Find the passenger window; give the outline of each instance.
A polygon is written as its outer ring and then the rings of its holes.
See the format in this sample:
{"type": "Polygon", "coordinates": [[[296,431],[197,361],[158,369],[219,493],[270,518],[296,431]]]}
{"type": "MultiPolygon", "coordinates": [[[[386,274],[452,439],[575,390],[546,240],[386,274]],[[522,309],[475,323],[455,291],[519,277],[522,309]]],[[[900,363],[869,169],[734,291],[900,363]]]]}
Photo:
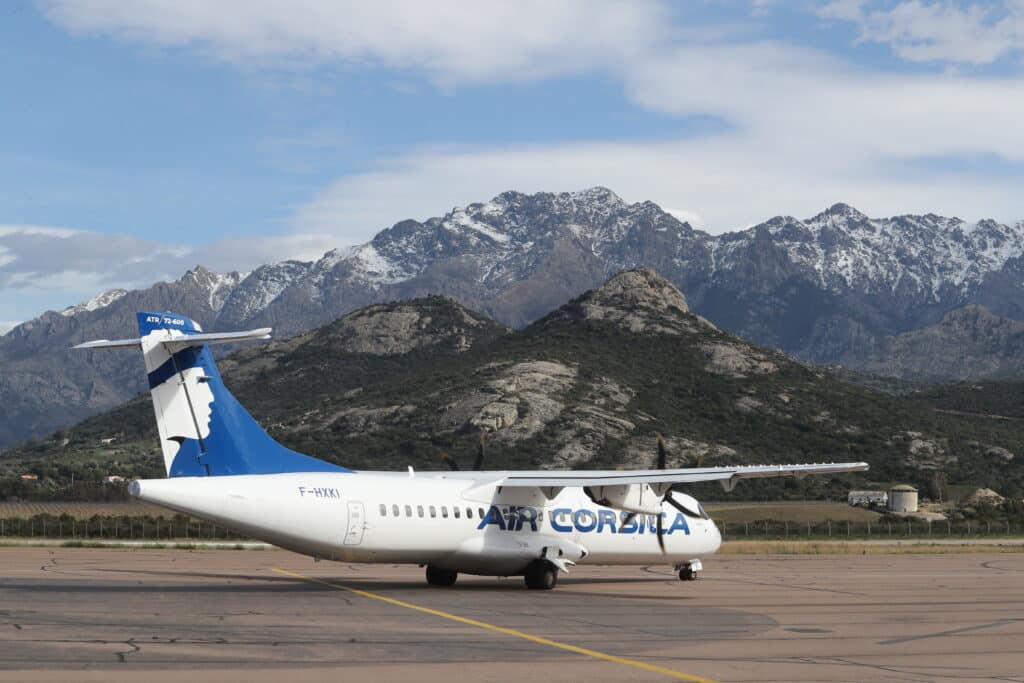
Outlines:
{"type": "Polygon", "coordinates": [[[387,507],[385,504],[381,503],[379,507],[380,516],[385,517],[387,516],[387,507]]]}
{"type": "Polygon", "coordinates": [[[424,509],[422,505],[418,505],[417,508],[418,517],[423,518],[424,516],[424,509]]]}
{"type": "Polygon", "coordinates": [[[446,506],[442,506],[441,508],[441,512],[442,518],[448,518],[448,510],[446,506]]]}
{"type": "Polygon", "coordinates": [[[392,506],[392,510],[393,516],[398,517],[400,516],[400,510],[399,505],[395,504],[392,506]]]}
{"type": "Polygon", "coordinates": [[[468,519],[472,519],[473,517],[472,510],[469,506],[466,509],[466,518],[468,519]]]}
{"type": "Polygon", "coordinates": [[[453,507],[453,512],[454,518],[459,519],[460,517],[460,510],[461,509],[456,506],[453,507]]]}
{"type": "Polygon", "coordinates": [[[412,509],[410,505],[405,505],[405,513],[407,517],[412,517],[412,509]]]}
{"type": "Polygon", "coordinates": [[[479,517],[480,519],[484,519],[485,517],[485,513],[483,509],[484,508],[478,508],[479,517]]]}
{"type": "Polygon", "coordinates": [[[431,518],[436,518],[437,515],[435,506],[431,505],[429,508],[431,518]]]}

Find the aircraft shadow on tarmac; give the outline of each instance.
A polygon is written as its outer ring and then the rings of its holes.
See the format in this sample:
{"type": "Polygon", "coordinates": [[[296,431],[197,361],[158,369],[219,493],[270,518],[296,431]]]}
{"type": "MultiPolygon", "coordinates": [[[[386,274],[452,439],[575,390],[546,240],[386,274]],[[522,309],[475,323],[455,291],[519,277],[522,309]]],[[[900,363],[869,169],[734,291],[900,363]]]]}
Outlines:
{"type": "MultiPolygon", "coordinates": [[[[101,591],[117,592],[138,590],[138,585],[145,585],[154,590],[173,592],[207,592],[226,591],[249,592],[254,590],[281,592],[298,589],[304,591],[328,591],[350,588],[367,591],[464,592],[523,592],[525,589],[518,577],[474,579],[448,588],[430,588],[421,580],[399,581],[347,576],[316,576],[317,582],[270,574],[246,574],[160,570],[142,570],[103,568],[102,573],[185,579],[216,579],[226,583],[203,583],[199,582],[171,585],[145,584],[141,581],[134,585],[115,585],[92,583],[65,584],[68,590],[101,591]],[[230,584],[225,582],[238,580],[265,584],[258,587],[251,584],[230,584]]],[[[697,595],[645,594],[604,592],[596,593],[574,590],[577,586],[629,584],[681,583],[672,575],[649,574],[645,576],[612,578],[604,577],[570,576],[562,578],[559,588],[576,596],[669,600],[695,599],[697,595]]],[[[52,583],[38,585],[51,588],[52,583]]]]}

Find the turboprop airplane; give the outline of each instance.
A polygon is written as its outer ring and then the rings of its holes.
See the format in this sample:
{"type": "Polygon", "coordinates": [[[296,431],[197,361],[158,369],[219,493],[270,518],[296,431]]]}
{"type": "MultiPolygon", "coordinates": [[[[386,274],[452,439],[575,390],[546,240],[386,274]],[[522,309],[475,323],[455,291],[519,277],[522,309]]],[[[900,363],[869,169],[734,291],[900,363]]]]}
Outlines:
{"type": "Polygon", "coordinates": [[[805,464],[664,469],[664,449],[660,450],[658,469],[626,471],[431,471],[383,472],[356,471],[290,450],[272,439],[225,388],[208,345],[270,339],[270,328],[230,333],[204,333],[194,321],[176,314],[139,312],[139,338],[86,342],[74,349],[142,349],[167,475],[167,479],[135,480],[129,484],[130,495],[182,513],[213,522],[280,547],[320,559],[372,563],[406,563],[424,566],[429,585],[453,586],[459,573],[500,576],[523,576],[528,589],[551,589],[574,564],[633,565],[672,563],[682,580],[696,579],[702,560],[720,548],[721,534],[698,501],[677,489],[691,483],[717,481],[729,492],[742,479],[865,471],[867,463],[805,464]]]}

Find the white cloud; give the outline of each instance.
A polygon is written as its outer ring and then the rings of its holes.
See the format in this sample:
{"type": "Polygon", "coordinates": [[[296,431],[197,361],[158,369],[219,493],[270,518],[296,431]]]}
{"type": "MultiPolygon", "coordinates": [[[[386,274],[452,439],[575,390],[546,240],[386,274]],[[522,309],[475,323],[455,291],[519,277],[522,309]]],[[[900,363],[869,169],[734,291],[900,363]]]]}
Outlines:
{"type": "Polygon", "coordinates": [[[990,64],[1024,48],[1024,4],[1018,0],[999,2],[964,2],[910,0],[885,8],[874,8],[863,0],[833,0],[820,8],[818,12],[822,18],[854,22],[858,26],[861,41],[889,44],[896,55],[903,59],[915,62],[939,62],[979,66],[990,64]]]}
{"type": "Polygon", "coordinates": [[[147,287],[157,281],[178,279],[187,269],[200,264],[217,271],[247,271],[259,265],[291,258],[310,260],[318,258],[326,251],[339,245],[338,237],[313,234],[288,235],[226,240],[198,246],[167,245],[131,236],[36,226],[0,225],[0,317],[32,318],[46,308],[57,310],[91,298],[102,291],[117,287],[129,289],[147,287]]]}
{"type": "Polygon", "coordinates": [[[287,3],[270,0],[132,0],[40,0],[41,7],[51,20],[78,33],[101,33],[136,42],[196,49],[231,63],[273,65],[340,63],[362,66],[369,64],[427,74],[436,82],[450,84],[492,80],[523,80],[593,69],[595,65],[613,67],[649,45],[668,25],[661,3],[650,0],[619,2],[615,0],[516,0],[454,0],[366,2],[355,0],[293,0],[287,3]]]}
{"type": "Polygon", "coordinates": [[[651,142],[605,142],[481,148],[426,147],[382,163],[368,172],[340,178],[295,213],[294,229],[363,238],[401,218],[433,216],[452,205],[483,199],[503,190],[570,190],[597,184],[609,186],[630,200],[650,199],[681,212],[699,215],[711,231],[719,232],[749,225],[781,212],[807,216],[835,201],[847,201],[874,215],[933,211],[972,217],[1020,218],[1024,210],[1015,178],[970,172],[930,171],[919,159],[987,156],[1024,167],[1024,129],[1015,120],[1024,107],[1024,78],[968,78],[943,75],[888,75],[860,70],[826,53],[774,43],[742,45],[719,44],[677,49],[634,64],[624,83],[629,97],[645,108],[675,115],[705,114],[722,118],[731,125],[726,131],[702,137],[651,142]]]}
{"type": "Polygon", "coordinates": [[[0,337],[6,334],[12,329],[21,323],[21,321],[0,321],[0,337]]]}

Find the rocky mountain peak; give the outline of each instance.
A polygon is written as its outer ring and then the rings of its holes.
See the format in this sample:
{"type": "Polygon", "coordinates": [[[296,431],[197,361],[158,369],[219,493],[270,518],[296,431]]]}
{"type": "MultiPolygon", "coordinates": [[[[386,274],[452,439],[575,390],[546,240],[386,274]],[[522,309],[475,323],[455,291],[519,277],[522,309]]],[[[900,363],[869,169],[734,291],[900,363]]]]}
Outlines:
{"type": "Polygon", "coordinates": [[[328,345],[347,352],[387,356],[407,353],[416,349],[432,346],[442,346],[449,351],[464,352],[485,338],[508,332],[506,328],[446,297],[431,296],[409,301],[372,305],[353,312],[314,334],[310,341],[312,345],[328,345]]]}
{"type": "Polygon", "coordinates": [[[613,322],[633,333],[678,334],[695,331],[710,324],[698,317],[689,314],[689,308],[685,296],[669,281],[651,269],[637,269],[620,272],[600,287],[587,292],[554,313],[554,317],[613,322]]]}
{"type": "Polygon", "coordinates": [[[583,302],[592,306],[615,307],[626,309],[646,308],[664,312],[672,310],[682,313],[690,312],[684,294],[670,282],[652,269],[643,268],[621,272],[613,277],[600,287],[584,295],[583,302]]]}
{"type": "Polygon", "coordinates": [[[66,308],[58,312],[63,316],[68,317],[81,313],[94,311],[108,306],[127,294],[128,290],[121,288],[116,288],[104,292],[90,300],[66,308]]]}
{"type": "Polygon", "coordinates": [[[839,219],[857,222],[865,222],[869,220],[868,216],[859,211],[855,208],[845,203],[840,202],[834,204],[830,207],[813,218],[809,222],[814,222],[825,219],[839,219]]]}

